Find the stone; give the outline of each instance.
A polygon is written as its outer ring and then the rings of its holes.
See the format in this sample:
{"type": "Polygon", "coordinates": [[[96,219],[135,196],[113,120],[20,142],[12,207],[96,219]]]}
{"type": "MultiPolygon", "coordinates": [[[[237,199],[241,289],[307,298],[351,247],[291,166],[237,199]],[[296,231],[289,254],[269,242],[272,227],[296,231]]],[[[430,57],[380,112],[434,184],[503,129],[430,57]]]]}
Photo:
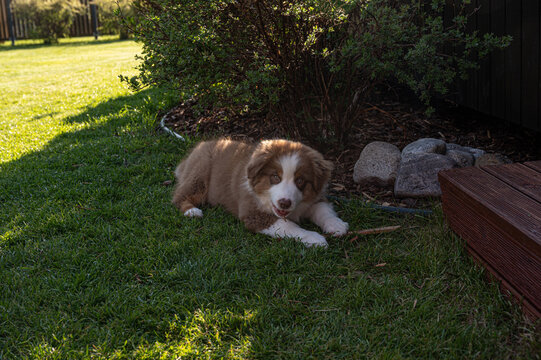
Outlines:
{"type": "Polygon", "coordinates": [[[457,163],[445,155],[432,153],[426,153],[422,154],[412,154],[407,157],[402,159],[398,172],[394,187],[394,192],[396,197],[406,198],[431,197],[437,197],[441,196],[441,190],[437,176],[439,171],[448,169],[458,167],[457,163]]]}
{"type": "Polygon", "coordinates": [[[401,158],[401,153],[398,147],[389,143],[376,141],[366,145],[355,165],[354,169],[353,178],[355,182],[363,185],[372,184],[380,186],[393,186],[397,173],[401,158]]]}
{"type": "Polygon", "coordinates": [[[475,160],[477,160],[477,159],[487,153],[483,150],[475,148],[467,147],[465,148],[473,155],[475,160]]]}
{"type": "Polygon", "coordinates": [[[447,144],[447,151],[451,150],[455,150],[470,153],[474,158],[474,160],[485,154],[485,151],[480,149],[464,146],[459,145],[454,143],[451,143],[447,144]]]}
{"type": "Polygon", "coordinates": [[[442,140],[437,139],[433,138],[422,138],[409,144],[402,150],[402,158],[412,155],[427,153],[445,154],[446,150],[446,143],[442,140]]]}
{"type": "Polygon", "coordinates": [[[447,151],[452,150],[456,150],[460,151],[469,152],[467,149],[467,147],[459,145],[460,144],[453,143],[449,143],[445,145],[447,146],[446,147],[447,151]]]}
{"type": "Polygon", "coordinates": [[[473,155],[470,153],[466,151],[454,150],[448,150],[445,155],[455,161],[459,167],[464,167],[473,166],[475,160],[473,155]]]}
{"type": "Polygon", "coordinates": [[[475,165],[476,167],[487,166],[496,165],[507,164],[512,163],[512,160],[501,154],[495,153],[488,153],[481,156],[475,160],[475,165]]]}

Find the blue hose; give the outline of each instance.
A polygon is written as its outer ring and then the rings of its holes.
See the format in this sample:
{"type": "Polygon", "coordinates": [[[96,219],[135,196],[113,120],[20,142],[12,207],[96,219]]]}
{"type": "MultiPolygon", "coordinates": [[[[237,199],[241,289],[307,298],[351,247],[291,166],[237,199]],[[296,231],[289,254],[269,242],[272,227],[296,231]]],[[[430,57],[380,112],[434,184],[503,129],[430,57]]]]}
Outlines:
{"type": "MultiPolygon", "coordinates": [[[[400,207],[386,206],[363,202],[364,205],[368,207],[384,211],[405,214],[410,214],[426,216],[433,214],[433,210],[424,209],[404,208],[400,207]]],[[[351,202],[351,199],[341,198],[334,196],[327,195],[328,199],[339,202],[351,202]]]]}

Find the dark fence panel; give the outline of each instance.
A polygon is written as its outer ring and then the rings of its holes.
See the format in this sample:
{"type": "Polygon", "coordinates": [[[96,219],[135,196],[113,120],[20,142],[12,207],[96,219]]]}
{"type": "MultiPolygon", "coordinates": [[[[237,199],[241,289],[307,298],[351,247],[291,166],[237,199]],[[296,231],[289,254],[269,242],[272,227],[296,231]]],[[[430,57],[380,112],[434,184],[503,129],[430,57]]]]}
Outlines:
{"type": "Polygon", "coordinates": [[[9,39],[9,34],[7,10],[5,1],[0,0],[0,40],[5,40],[9,39]]]}
{"type": "Polygon", "coordinates": [[[76,17],[72,26],[70,30],[70,36],[74,37],[77,36],[88,36],[93,34],[91,23],[90,10],[88,4],[88,0],[81,0],[81,3],[85,4],[86,8],[84,13],[76,17]]]}
{"type": "MultiPolygon", "coordinates": [[[[85,13],[76,16],[70,30],[70,36],[74,37],[81,36],[87,36],[94,35],[91,19],[91,15],[89,3],[89,0],[80,0],[85,6],[85,13]]],[[[19,19],[15,16],[13,16],[14,20],[15,39],[27,39],[31,37],[32,23],[23,19],[19,19]]],[[[0,0],[0,41],[9,39],[9,33],[7,9],[7,4],[8,0],[0,0]]]]}
{"type": "MultiPolygon", "coordinates": [[[[458,87],[456,99],[457,103],[485,114],[511,122],[533,130],[541,131],[541,6],[538,0],[472,0],[471,9],[478,8],[477,12],[471,18],[468,26],[470,31],[477,31],[481,34],[491,32],[500,35],[507,34],[513,36],[513,42],[506,50],[495,52],[482,62],[479,70],[471,73],[469,79],[458,87]]],[[[448,24],[453,11],[448,9],[446,13],[446,23],[448,24]]],[[[447,0],[448,8],[452,9],[453,0],[447,0]]]]}

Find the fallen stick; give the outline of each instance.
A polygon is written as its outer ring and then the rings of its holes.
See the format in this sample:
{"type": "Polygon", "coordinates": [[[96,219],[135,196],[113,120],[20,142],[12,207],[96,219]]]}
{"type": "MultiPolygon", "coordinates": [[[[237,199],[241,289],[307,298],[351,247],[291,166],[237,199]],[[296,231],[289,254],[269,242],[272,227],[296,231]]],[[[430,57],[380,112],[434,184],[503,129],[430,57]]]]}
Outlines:
{"type": "Polygon", "coordinates": [[[360,230],[352,231],[351,231],[346,234],[365,235],[374,234],[390,232],[394,231],[402,227],[398,225],[396,226],[392,226],[376,228],[360,230]]]}
{"type": "MultiPolygon", "coordinates": [[[[367,235],[383,233],[394,231],[402,227],[399,225],[395,226],[392,226],[376,228],[369,229],[359,230],[350,231],[343,235],[344,236],[357,235],[367,235]]],[[[352,241],[357,240],[357,236],[352,239],[352,241]]],[[[327,237],[332,236],[334,235],[328,233],[327,237]]]]}

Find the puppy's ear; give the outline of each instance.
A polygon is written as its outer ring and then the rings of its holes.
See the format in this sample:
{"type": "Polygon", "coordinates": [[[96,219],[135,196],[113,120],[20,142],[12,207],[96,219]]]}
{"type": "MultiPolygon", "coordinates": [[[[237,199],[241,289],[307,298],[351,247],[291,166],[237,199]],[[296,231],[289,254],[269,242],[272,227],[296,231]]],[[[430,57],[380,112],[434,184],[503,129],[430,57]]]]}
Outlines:
{"type": "Polygon", "coordinates": [[[260,144],[253,153],[247,166],[247,176],[251,184],[270,160],[272,155],[267,146],[260,144]]]}
{"type": "Polygon", "coordinates": [[[314,175],[314,180],[313,180],[315,191],[319,194],[327,184],[331,177],[331,173],[333,169],[333,163],[329,161],[324,159],[320,153],[314,151],[312,159],[312,164],[314,175]]]}

